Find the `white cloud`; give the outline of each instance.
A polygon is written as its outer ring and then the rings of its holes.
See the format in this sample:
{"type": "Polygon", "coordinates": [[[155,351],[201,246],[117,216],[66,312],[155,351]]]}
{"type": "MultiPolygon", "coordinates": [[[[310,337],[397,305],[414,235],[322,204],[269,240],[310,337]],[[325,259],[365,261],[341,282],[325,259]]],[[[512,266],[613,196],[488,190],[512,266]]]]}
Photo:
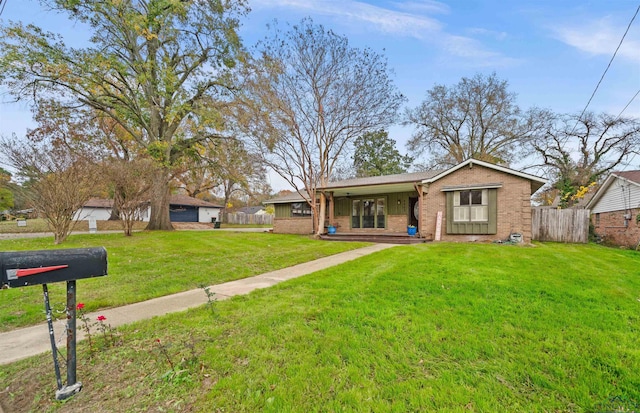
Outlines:
{"type": "Polygon", "coordinates": [[[470,28],[466,31],[471,34],[484,36],[486,37],[490,37],[500,41],[505,40],[508,36],[509,35],[505,32],[501,31],[495,31],[482,28],[470,28]]]}
{"type": "Polygon", "coordinates": [[[403,1],[391,3],[398,9],[403,10],[409,12],[431,13],[448,14],[450,11],[450,7],[443,3],[435,1],[427,0],[421,1],[403,1]]]}
{"type": "MultiPolygon", "coordinates": [[[[436,14],[447,14],[451,11],[446,4],[430,0],[417,0],[406,2],[393,2],[388,4],[398,9],[393,9],[372,5],[361,1],[351,0],[254,0],[251,5],[262,9],[278,7],[294,9],[310,14],[319,14],[336,17],[343,20],[348,19],[350,23],[359,22],[381,33],[394,36],[409,37],[433,44],[454,57],[477,61],[466,61],[469,65],[498,67],[515,64],[516,60],[506,57],[500,53],[488,50],[481,42],[470,37],[455,35],[446,32],[443,23],[430,16],[436,14]]],[[[491,34],[495,37],[506,36],[506,34],[486,31],[479,32],[483,29],[472,29],[471,33],[484,35],[491,34]]]]}
{"type": "Polygon", "coordinates": [[[414,37],[420,39],[424,37],[426,32],[436,32],[442,29],[441,24],[436,20],[426,16],[406,13],[374,6],[363,2],[348,0],[337,2],[333,0],[257,0],[251,4],[263,7],[283,7],[296,9],[311,13],[338,17],[371,24],[378,30],[384,33],[397,35],[414,37]]]}
{"type": "MultiPolygon", "coordinates": [[[[557,38],[561,41],[584,52],[595,56],[600,55],[612,56],[622,37],[627,26],[615,23],[609,17],[605,17],[598,20],[594,20],[590,22],[583,22],[574,26],[566,25],[553,30],[557,38]]],[[[636,30],[635,35],[632,26],[623,43],[618,52],[617,56],[636,62],[640,62],[640,41],[636,30]]]]}

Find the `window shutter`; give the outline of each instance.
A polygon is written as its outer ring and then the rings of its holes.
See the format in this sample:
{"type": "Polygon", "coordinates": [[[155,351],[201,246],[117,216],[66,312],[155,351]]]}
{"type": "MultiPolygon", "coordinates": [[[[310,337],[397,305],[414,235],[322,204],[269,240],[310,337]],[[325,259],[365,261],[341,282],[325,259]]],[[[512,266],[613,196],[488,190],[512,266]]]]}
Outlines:
{"type": "Polygon", "coordinates": [[[497,189],[488,189],[488,195],[489,199],[488,200],[488,234],[497,234],[497,189]]]}
{"type": "Polygon", "coordinates": [[[446,195],[446,231],[449,234],[453,232],[453,210],[454,192],[447,192],[446,195]]]}

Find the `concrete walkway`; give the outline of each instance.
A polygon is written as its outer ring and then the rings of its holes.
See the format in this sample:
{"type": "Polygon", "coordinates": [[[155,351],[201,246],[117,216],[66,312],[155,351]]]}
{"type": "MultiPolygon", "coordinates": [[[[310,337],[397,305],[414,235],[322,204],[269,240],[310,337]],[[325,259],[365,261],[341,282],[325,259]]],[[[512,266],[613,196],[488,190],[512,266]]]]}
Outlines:
{"type": "MultiPolygon", "coordinates": [[[[211,286],[210,291],[215,293],[216,300],[223,300],[233,296],[246,294],[256,289],[270,287],[281,282],[312,273],[333,266],[379,251],[396,246],[391,244],[375,244],[370,246],[329,256],[313,261],[256,276],[211,286]]],[[[207,297],[203,289],[197,289],[129,305],[104,310],[86,315],[93,321],[99,315],[105,316],[108,324],[114,327],[203,305],[207,303],[207,297]]],[[[7,364],[51,350],[47,324],[42,324],[0,334],[0,364],[7,364]]],[[[60,320],[54,323],[55,335],[58,347],[66,346],[65,324],[67,320],[60,320]]],[[[84,338],[84,333],[77,324],[78,341],[84,338]]]]}

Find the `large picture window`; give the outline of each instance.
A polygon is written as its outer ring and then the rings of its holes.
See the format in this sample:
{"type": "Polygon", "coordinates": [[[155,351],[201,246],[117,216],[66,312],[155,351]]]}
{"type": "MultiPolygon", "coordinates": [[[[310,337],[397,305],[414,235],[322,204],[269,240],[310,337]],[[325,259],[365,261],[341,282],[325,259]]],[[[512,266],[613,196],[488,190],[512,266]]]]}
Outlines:
{"type": "Polygon", "coordinates": [[[495,234],[497,231],[497,188],[490,187],[488,188],[479,188],[443,189],[446,193],[446,229],[448,234],[495,234]]]}
{"type": "Polygon", "coordinates": [[[472,190],[458,191],[454,192],[453,206],[454,222],[484,222],[488,221],[488,189],[483,189],[481,190],[472,190]]]}
{"type": "Polygon", "coordinates": [[[385,218],[385,206],[386,202],[384,198],[370,198],[366,199],[357,199],[352,201],[352,228],[385,228],[386,221],[385,218]]]}

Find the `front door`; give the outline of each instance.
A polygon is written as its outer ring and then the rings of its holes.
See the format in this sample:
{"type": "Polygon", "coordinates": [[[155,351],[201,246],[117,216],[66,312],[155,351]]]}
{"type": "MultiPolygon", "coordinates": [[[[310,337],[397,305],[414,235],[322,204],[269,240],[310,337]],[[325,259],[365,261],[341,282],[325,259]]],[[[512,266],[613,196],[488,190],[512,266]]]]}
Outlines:
{"type": "Polygon", "coordinates": [[[412,225],[416,227],[418,227],[420,213],[419,208],[419,199],[417,198],[409,198],[409,205],[410,207],[408,213],[409,213],[408,220],[408,225],[412,225]]]}

